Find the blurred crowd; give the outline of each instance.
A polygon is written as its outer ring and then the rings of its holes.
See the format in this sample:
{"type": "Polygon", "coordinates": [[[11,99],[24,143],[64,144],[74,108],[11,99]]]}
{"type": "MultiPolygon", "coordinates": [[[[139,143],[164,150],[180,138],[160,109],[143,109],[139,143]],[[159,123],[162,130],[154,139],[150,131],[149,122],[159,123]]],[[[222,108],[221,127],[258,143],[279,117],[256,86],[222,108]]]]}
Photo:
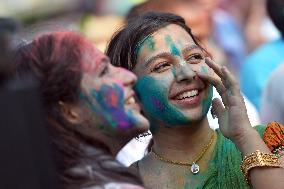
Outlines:
{"type": "MultiPolygon", "coordinates": [[[[234,73],[240,84],[241,90],[244,96],[250,120],[253,125],[266,124],[271,121],[277,121],[284,124],[284,37],[284,0],[165,0],[91,0],[49,1],[1,0],[0,5],[0,77],[1,91],[6,87],[9,75],[13,70],[13,62],[9,62],[9,56],[14,47],[29,42],[35,37],[48,32],[64,29],[79,32],[88,38],[99,49],[104,52],[111,37],[123,24],[141,13],[152,10],[157,11],[170,12],[182,16],[200,42],[211,54],[214,60],[219,64],[228,67],[230,71],[234,73]]],[[[135,139],[119,153],[117,158],[125,164],[128,165],[142,157],[150,136],[135,139]],[[135,149],[135,154],[128,153],[135,149]]],[[[210,119],[212,128],[218,127],[216,120],[210,119]]],[[[215,97],[219,95],[215,92],[215,97]]]]}

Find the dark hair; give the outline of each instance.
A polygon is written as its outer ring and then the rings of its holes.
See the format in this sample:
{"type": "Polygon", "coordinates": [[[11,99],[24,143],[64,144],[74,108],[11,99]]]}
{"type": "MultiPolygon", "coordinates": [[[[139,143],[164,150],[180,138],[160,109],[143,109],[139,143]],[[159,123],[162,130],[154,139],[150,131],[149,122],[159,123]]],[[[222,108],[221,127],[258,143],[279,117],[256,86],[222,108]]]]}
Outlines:
{"type": "Polygon", "coordinates": [[[192,33],[190,28],[185,24],[185,20],[181,17],[174,14],[169,13],[157,12],[146,12],[132,19],[120,30],[113,36],[108,46],[106,53],[109,57],[111,61],[111,63],[117,66],[123,67],[131,71],[135,66],[137,62],[137,55],[136,51],[140,43],[148,36],[152,34],[158,30],[171,24],[175,24],[181,26],[192,38],[195,43],[207,54],[208,54],[206,50],[201,46],[197,39],[192,33]]]}
{"type": "Polygon", "coordinates": [[[136,184],[142,184],[139,178],[133,173],[127,170],[128,169],[117,162],[110,156],[110,151],[106,145],[94,138],[87,137],[76,129],[79,125],[74,125],[67,121],[60,111],[60,101],[67,103],[74,104],[79,103],[79,99],[82,74],[80,63],[83,59],[85,52],[92,48],[92,44],[88,42],[80,35],[72,32],[56,32],[43,35],[27,45],[20,47],[16,54],[15,62],[16,64],[16,75],[19,77],[24,76],[27,72],[33,74],[39,83],[40,93],[42,97],[43,106],[47,114],[52,145],[57,173],[59,176],[59,188],[78,188],[95,185],[101,185],[110,182],[126,182],[136,184]],[[84,167],[89,166],[91,169],[87,169],[85,174],[69,171],[81,165],[84,167]]]}
{"type": "Polygon", "coordinates": [[[266,3],[266,5],[267,11],[271,19],[277,28],[280,30],[282,37],[284,37],[284,1],[282,0],[267,0],[266,3]]]}

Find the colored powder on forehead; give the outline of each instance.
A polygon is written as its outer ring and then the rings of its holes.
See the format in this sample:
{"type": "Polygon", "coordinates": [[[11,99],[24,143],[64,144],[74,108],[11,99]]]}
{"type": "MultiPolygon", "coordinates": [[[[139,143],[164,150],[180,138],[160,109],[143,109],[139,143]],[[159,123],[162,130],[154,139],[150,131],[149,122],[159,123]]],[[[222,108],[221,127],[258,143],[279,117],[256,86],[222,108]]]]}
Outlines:
{"type": "Polygon", "coordinates": [[[213,86],[211,85],[210,84],[207,95],[205,98],[204,100],[203,98],[202,105],[202,114],[203,116],[207,115],[208,112],[212,102],[213,92],[213,86]]]}
{"type": "MultiPolygon", "coordinates": [[[[173,105],[170,104],[168,100],[166,87],[164,86],[163,85],[163,81],[161,81],[157,80],[150,76],[145,76],[141,78],[140,78],[136,84],[135,86],[135,90],[143,105],[143,109],[148,116],[149,116],[150,122],[152,122],[152,120],[159,120],[163,122],[168,126],[180,125],[184,125],[188,123],[189,120],[188,120],[178,108],[173,105]]],[[[151,132],[155,128],[150,128],[151,132]]],[[[151,126],[152,127],[152,123],[151,126]]]]}
{"type": "Polygon", "coordinates": [[[146,42],[144,42],[148,49],[151,50],[155,50],[155,43],[152,36],[150,36],[144,41],[146,42]]]}
{"type": "Polygon", "coordinates": [[[112,86],[106,85],[102,85],[100,89],[101,90],[94,90],[96,89],[91,90],[90,97],[88,97],[85,95],[81,95],[83,100],[87,101],[93,112],[97,114],[105,120],[104,125],[109,126],[112,128],[125,129],[131,128],[131,127],[135,126],[137,121],[136,120],[133,115],[132,111],[128,111],[127,113],[124,107],[124,95],[123,91],[119,85],[115,84],[112,86]],[[92,103],[92,101],[96,101],[96,104],[92,103]],[[89,99],[92,98],[92,100],[89,99]]]}
{"type": "Polygon", "coordinates": [[[155,44],[154,40],[152,36],[148,36],[146,37],[141,41],[137,44],[135,51],[135,54],[138,55],[143,47],[146,45],[146,46],[150,51],[154,51],[155,49],[155,44]]]}
{"type": "Polygon", "coordinates": [[[104,54],[100,51],[94,47],[90,45],[86,44],[86,47],[82,54],[81,58],[81,62],[80,62],[82,70],[83,71],[88,72],[92,72],[97,69],[102,60],[106,58],[106,55],[104,54]]]}
{"type": "Polygon", "coordinates": [[[166,43],[169,47],[171,51],[171,54],[175,56],[181,56],[181,54],[175,43],[174,44],[173,40],[170,35],[167,35],[165,38],[166,43]]]}

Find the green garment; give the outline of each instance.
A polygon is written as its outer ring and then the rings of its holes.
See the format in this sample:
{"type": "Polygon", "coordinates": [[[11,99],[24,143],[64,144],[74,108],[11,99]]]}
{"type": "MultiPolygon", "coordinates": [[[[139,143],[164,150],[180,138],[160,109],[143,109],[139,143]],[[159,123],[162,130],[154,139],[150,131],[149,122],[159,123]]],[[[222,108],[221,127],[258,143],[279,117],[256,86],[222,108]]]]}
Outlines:
{"type": "MultiPolygon", "coordinates": [[[[217,141],[215,149],[212,160],[209,163],[208,169],[204,172],[200,172],[198,178],[200,184],[198,189],[204,188],[209,189],[217,189],[215,188],[222,189],[245,189],[250,188],[246,183],[243,175],[240,169],[240,166],[242,159],[241,153],[238,151],[233,142],[226,138],[222,135],[219,129],[217,129],[217,141]]],[[[255,127],[258,132],[262,138],[265,130],[265,126],[260,125],[255,127]]]]}

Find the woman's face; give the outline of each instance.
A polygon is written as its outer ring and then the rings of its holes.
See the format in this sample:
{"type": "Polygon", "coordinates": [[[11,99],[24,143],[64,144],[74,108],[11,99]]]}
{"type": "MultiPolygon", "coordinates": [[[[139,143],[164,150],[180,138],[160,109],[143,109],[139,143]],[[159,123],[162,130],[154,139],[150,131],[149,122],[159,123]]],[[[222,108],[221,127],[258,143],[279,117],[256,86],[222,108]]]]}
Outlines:
{"type": "Polygon", "coordinates": [[[85,53],[81,63],[83,75],[81,83],[81,99],[87,106],[88,112],[91,113],[92,120],[91,125],[99,128],[103,131],[109,132],[110,131],[115,133],[129,131],[133,130],[139,132],[147,130],[149,126],[148,120],[143,115],[142,117],[140,107],[136,102],[133,87],[137,79],[135,75],[124,69],[115,67],[111,65],[108,57],[94,47],[90,47],[85,53]]]}
{"type": "Polygon", "coordinates": [[[195,74],[198,72],[207,73],[210,69],[205,62],[205,53],[194,42],[190,35],[181,27],[175,24],[171,24],[157,31],[143,40],[137,48],[138,57],[136,66],[133,68],[138,77],[138,81],[134,87],[143,105],[143,110],[152,123],[156,121],[163,122],[166,126],[170,127],[178,125],[186,125],[192,122],[199,121],[205,117],[209,109],[212,98],[212,86],[201,79],[195,74]]]}

